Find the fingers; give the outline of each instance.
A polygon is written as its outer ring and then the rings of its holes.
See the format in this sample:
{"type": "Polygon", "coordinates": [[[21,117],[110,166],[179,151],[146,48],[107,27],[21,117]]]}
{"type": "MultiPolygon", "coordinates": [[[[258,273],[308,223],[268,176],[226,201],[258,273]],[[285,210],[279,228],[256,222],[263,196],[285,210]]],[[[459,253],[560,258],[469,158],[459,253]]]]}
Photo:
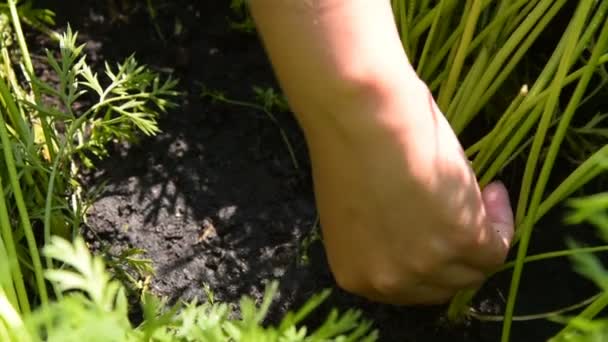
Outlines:
{"type": "Polygon", "coordinates": [[[494,271],[505,261],[513,236],[514,227],[513,214],[509,200],[508,191],[502,183],[498,182],[494,182],[486,186],[482,193],[482,199],[485,211],[485,218],[480,229],[477,241],[477,250],[473,251],[469,255],[467,260],[473,265],[489,273],[494,271]]]}
{"type": "Polygon", "coordinates": [[[501,242],[501,244],[507,251],[513,238],[514,228],[513,212],[511,208],[507,189],[505,187],[501,182],[494,182],[485,187],[482,193],[482,197],[488,221],[493,232],[499,235],[501,242]]]}
{"type": "Polygon", "coordinates": [[[441,270],[432,274],[427,278],[427,282],[432,285],[453,289],[454,292],[466,288],[473,288],[482,284],[486,277],[486,274],[482,271],[476,268],[458,262],[454,262],[443,266],[441,270]]]}
{"type": "Polygon", "coordinates": [[[457,293],[461,290],[475,288],[479,287],[485,279],[485,274],[468,266],[459,264],[453,264],[444,267],[441,271],[434,274],[429,278],[415,282],[403,282],[408,285],[401,287],[398,291],[393,288],[391,291],[368,291],[364,293],[368,299],[380,302],[404,305],[424,305],[443,304],[447,302],[457,293]]]}
{"type": "MultiPolygon", "coordinates": [[[[513,237],[514,229],[514,220],[507,189],[501,182],[494,182],[485,187],[481,194],[486,216],[485,222],[480,233],[478,249],[470,254],[475,262],[453,262],[443,267],[440,271],[435,273],[427,281],[430,289],[441,289],[454,294],[459,290],[478,287],[482,284],[488,273],[496,270],[505,260],[513,237]]],[[[446,293],[437,292],[438,296],[446,293]]]]}
{"type": "Polygon", "coordinates": [[[458,290],[421,282],[416,284],[411,284],[407,287],[401,288],[399,292],[392,292],[388,293],[380,291],[364,291],[359,294],[370,300],[383,303],[399,305],[426,305],[443,304],[449,301],[455,294],[458,290]]]}

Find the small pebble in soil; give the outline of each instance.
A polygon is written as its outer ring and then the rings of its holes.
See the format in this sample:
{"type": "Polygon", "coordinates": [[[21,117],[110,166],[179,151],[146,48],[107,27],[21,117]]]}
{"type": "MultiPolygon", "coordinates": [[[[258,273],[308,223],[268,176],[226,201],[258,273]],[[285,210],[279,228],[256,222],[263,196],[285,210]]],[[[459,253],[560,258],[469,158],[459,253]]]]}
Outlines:
{"type": "Polygon", "coordinates": [[[209,218],[205,218],[202,223],[201,226],[201,231],[197,239],[197,243],[206,242],[207,242],[217,237],[217,232],[214,225],[213,224],[212,220],[209,218]]]}
{"type": "Polygon", "coordinates": [[[227,222],[231,220],[234,216],[235,215],[237,210],[237,206],[233,205],[230,205],[219,209],[217,215],[219,219],[225,222],[227,222]]]}

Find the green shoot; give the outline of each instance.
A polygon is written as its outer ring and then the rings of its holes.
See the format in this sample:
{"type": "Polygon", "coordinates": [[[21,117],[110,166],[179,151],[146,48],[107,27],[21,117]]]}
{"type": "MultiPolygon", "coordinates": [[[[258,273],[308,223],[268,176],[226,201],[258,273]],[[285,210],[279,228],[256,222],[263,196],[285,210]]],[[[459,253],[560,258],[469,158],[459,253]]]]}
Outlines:
{"type": "Polygon", "coordinates": [[[272,123],[276,125],[282,138],[291,159],[294,169],[299,169],[299,163],[296,157],[294,148],[286,132],[280,125],[273,112],[275,110],[286,111],[288,107],[286,99],[279,95],[271,88],[263,89],[259,87],[254,87],[253,90],[259,103],[231,99],[226,97],[222,92],[215,91],[211,91],[203,87],[201,94],[201,96],[210,98],[214,101],[220,102],[252,109],[263,112],[269,119],[272,123]]]}
{"type": "MultiPolygon", "coordinates": [[[[334,310],[320,327],[312,331],[299,324],[329,296],[328,290],[312,297],[298,310],[287,313],[279,324],[267,327],[263,323],[278,287],[276,282],[270,283],[260,305],[256,305],[252,299],[245,297],[240,302],[240,318],[233,318],[233,313],[225,303],[201,303],[193,302],[167,307],[165,301],[145,292],[142,306],[145,320],[138,326],[132,326],[128,318],[129,310],[124,288],[119,281],[113,280],[105,270],[105,264],[101,258],[92,256],[81,238],[77,238],[73,244],[58,237],[53,237],[51,243],[44,250],[46,256],[54,259],[65,266],[46,271],[46,276],[63,294],[63,299],[52,303],[46,309],[36,311],[22,320],[11,310],[12,306],[7,301],[0,312],[0,317],[6,324],[5,336],[19,336],[19,340],[11,337],[7,341],[132,341],[281,341],[375,341],[378,333],[371,330],[370,323],[362,320],[360,312],[351,310],[341,314],[334,310]],[[43,322],[53,322],[45,327],[43,322]]],[[[0,291],[0,301],[6,301],[6,296],[0,291]]]]}

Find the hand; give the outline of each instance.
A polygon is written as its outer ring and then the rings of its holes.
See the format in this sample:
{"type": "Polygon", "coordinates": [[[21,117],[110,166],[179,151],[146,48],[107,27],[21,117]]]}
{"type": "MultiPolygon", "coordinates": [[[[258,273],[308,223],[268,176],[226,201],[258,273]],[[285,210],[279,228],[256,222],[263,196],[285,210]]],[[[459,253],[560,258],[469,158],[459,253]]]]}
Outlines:
{"type": "Polygon", "coordinates": [[[278,78],[305,133],[312,161],[316,195],[329,262],[338,284],[347,290],[378,301],[399,304],[421,304],[445,302],[458,290],[480,284],[487,274],[504,261],[513,233],[513,220],[506,190],[499,184],[489,185],[482,194],[457,139],[433,100],[426,86],[418,79],[403,50],[389,1],[345,0],[283,1],[251,0],[251,9],[278,78]]]}
{"type": "Polygon", "coordinates": [[[490,184],[481,192],[473,172],[455,135],[424,84],[400,93],[390,88],[381,99],[369,105],[357,105],[347,120],[335,126],[331,121],[306,130],[313,167],[315,190],[329,262],[337,283],[346,290],[377,301],[398,304],[433,304],[446,302],[459,290],[480,285],[488,274],[504,262],[513,234],[513,217],[506,188],[500,183],[490,184]]]}

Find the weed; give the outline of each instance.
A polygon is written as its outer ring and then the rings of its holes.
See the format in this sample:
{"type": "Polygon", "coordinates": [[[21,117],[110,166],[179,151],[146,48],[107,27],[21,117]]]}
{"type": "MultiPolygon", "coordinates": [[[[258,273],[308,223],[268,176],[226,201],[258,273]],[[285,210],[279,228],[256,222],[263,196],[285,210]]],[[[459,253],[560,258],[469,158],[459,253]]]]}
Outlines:
{"type": "Polygon", "coordinates": [[[248,5],[246,0],[230,0],[230,7],[233,13],[234,13],[235,19],[230,20],[230,24],[231,28],[237,31],[248,33],[252,33],[256,31],[255,23],[252,17],[249,12],[248,5]]]}
{"type": "MultiPolygon", "coordinates": [[[[608,321],[604,319],[593,319],[608,303],[608,272],[597,258],[590,253],[580,253],[572,256],[573,265],[576,271],[594,282],[601,290],[593,302],[584,310],[576,316],[569,318],[561,316],[554,317],[554,321],[563,322],[567,325],[555,336],[549,341],[554,342],[581,342],[604,341],[608,336],[608,321]]],[[[569,204],[573,210],[567,218],[567,222],[571,224],[579,224],[583,222],[588,222],[596,226],[603,239],[608,242],[608,191],[596,195],[570,200],[569,204]]],[[[580,248],[576,242],[569,240],[568,244],[574,249],[580,248]]]]}
{"type": "Polygon", "coordinates": [[[201,97],[207,97],[217,102],[221,102],[251,109],[264,113],[273,124],[277,127],[292,161],[293,166],[296,170],[300,167],[292,144],[287,134],[278,121],[276,117],[273,113],[275,110],[282,111],[288,110],[288,106],[287,101],[284,96],[277,93],[271,88],[252,87],[258,103],[239,100],[230,99],[223,93],[219,91],[210,90],[203,86],[201,93],[201,97]]]}
{"type": "MultiPolygon", "coordinates": [[[[84,45],[76,45],[77,35],[70,30],[59,37],[59,53],[47,51],[47,61],[58,82],[49,84],[36,76],[21,27],[19,14],[30,7],[17,6],[15,0],[9,0],[7,4],[10,33],[5,25],[4,42],[17,44],[18,50],[7,44],[0,45],[0,95],[5,115],[0,115],[0,145],[3,156],[0,168],[0,225],[3,248],[7,258],[10,283],[3,287],[12,306],[18,314],[30,314],[33,301],[42,305],[42,310],[46,310],[50,297],[43,277],[43,266],[39,251],[39,242],[48,243],[52,236],[70,237],[79,230],[86,208],[78,178],[80,168],[93,166],[95,160],[107,155],[106,144],[120,140],[135,139],[138,131],[148,135],[158,132],[156,120],[160,113],[173,106],[172,100],[179,95],[174,89],[177,82],[170,78],[162,80],[160,76],[139,64],[133,56],[114,66],[106,64],[105,79],[101,79],[89,66],[83,53],[84,45]],[[22,65],[23,75],[19,75],[13,63],[22,65]],[[80,108],[82,103],[89,103],[89,107],[80,108]],[[28,285],[33,291],[28,295],[28,285]]],[[[47,268],[54,267],[50,256],[45,262],[47,268]]],[[[46,13],[30,9],[30,13],[46,13]]]]}
{"type": "Polygon", "coordinates": [[[308,234],[303,238],[298,247],[299,252],[298,255],[298,264],[305,266],[309,265],[310,261],[309,252],[310,247],[316,242],[322,240],[319,223],[319,217],[318,214],[312,228],[308,234]]]}
{"type": "MultiPolygon", "coordinates": [[[[240,303],[240,319],[229,318],[231,313],[227,305],[222,303],[199,303],[195,301],[168,307],[164,301],[145,291],[142,303],[144,321],[138,326],[132,326],[128,318],[128,307],[125,294],[125,289],[121,283],[111,278],[102,259],[91,255],[83,240],[78,238],[72,243],[58,237],[53,237],[51,242],[44,249],[44,254],[64,266],[45,270],[45,276],[63,294],[61,299],[28,315],[20,317],[11,305],[4,290],[0,291],[0,300],[3,304],[0,316],[4,324],[0,325],[0,334],[4,341],[144,341],[347,341],[373,341],[377,339],[377,332],[371,330],[371,324],[361,319],[361,312],[350,310],[342,314],[334,310],[320,327],[313,331],[298,325],[329,295],[328,291],[312,297],[298,310],[286,314],[280,323],[274,326],[264,326],[263,322],[278,288],[276,282],[270,283],[259,306],[245,296],[240,303]]],[[[7,270],[9,266],[5,259],[0,259],[0,268],[7,270]]],[[[7,280],[4,275],[1,280],[7,280]]]]}

